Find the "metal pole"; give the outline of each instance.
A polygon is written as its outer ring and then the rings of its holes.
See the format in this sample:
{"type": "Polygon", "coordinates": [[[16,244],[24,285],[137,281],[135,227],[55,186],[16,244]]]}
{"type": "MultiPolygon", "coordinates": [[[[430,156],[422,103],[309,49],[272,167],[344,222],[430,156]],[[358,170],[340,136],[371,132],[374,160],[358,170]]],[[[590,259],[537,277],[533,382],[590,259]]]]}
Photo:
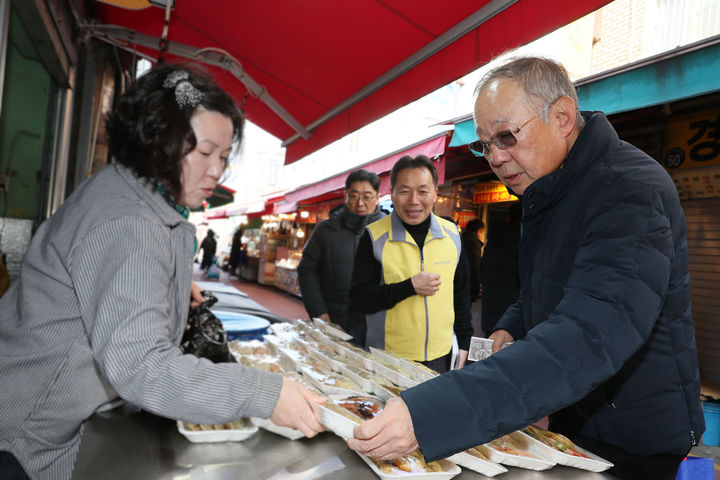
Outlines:
{"type": "MultiPolygon", "coordinates": [[[[309,139],[311,135],[309,131],[269,94],[266,88],[258,83],[244,71],[241,63],[227,52],[214,48],[207,48],[199,49],[195,47],[176,42],[168,42],[167,53],[191,59],[222,68],[228,71],[238,79],[250,92],[261,100],[275,113],[304,138],[309,139]]],[[[158,38],[125,28],[112,25],[102,25],[82,24],[81,28],[99,39],[114,44],[126,44],[137,45],[160,50],[158,38]]]]}
{"type": "Polygon", "coordinates": [[[8,35],[9,28],[10,0],[0,0],[0,116],[2,115],[3,95],[3,89],[5,78],[5,68],[7,52],[8,35]]]}

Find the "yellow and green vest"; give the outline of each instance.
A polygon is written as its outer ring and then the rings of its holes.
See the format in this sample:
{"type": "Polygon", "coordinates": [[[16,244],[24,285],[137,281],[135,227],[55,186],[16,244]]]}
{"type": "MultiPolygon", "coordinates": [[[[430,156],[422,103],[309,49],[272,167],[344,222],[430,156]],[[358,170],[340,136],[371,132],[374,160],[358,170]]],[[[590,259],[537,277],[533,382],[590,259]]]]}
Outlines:
{"type": "Polygon", "coordinates": [[[454,318],[454,277],[461,250],[461,241],[458,226],[431,213],[430,227],[421,250],[406,230],[397,214],[393,213],[367,226],[373,246],[374,257],[381,265],[381,285],[402,282],[422,271],[441,274],[441,288],[432,296],[411,295],[390,309],[367,315],[367,345],[383,348],[415,361],[433,360],[449,353],[452,347],[454,318]]]}

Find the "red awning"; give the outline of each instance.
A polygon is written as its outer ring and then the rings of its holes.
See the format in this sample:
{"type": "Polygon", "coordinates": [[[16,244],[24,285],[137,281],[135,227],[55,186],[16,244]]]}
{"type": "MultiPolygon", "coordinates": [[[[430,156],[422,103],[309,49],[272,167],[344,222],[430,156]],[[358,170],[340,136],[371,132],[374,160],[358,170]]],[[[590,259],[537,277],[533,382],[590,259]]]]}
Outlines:
{"type": "MultiPolygon", "coordinates": [[[[248,119],[287,143],[286,163],[291,163],[485,64],[493,55],[529,42],[606,4],[609,0],[487,0],[440,2],[433,0],[356,0],[351,3],[328,0],[301,1],[293,0],[255,1],[215,0],[208,2],[178,0],[170,16],[168,35],[168,52],[212,63],[221,83],[240,103],[250,89],[245,108],[248,119]]],[[[165,15],[165,10],[156,6],[133,11],[108,4],[137,4],[140,0],[103,0],[108,3],[93,2],[93,16],[103,24],[124,26],[145,35],[135,35],[90,24],[86,25],[86,32],[115,43],[132,52],[136,45],[145,46],[136,50],[154,58],[158,56],[165,15]]],[[[178,59],[168,53],[168,60],[178,59]]]]}
{"type": "MultiPolygon", "coordinates": [[[[446,134],[442,133],[414,145],[395,152],[328,178],[312,184],[303,186],[285,195],[286,202],[297,202],[309,203],[308,199],[312,199],[313,203],[331,198],[336,198],[342,195],[348,173],[362,168],[376,173],[381,176],[380,196],[390,192],[390,182],[389,175],[383,175],[389,172],[398,159],[406,155],[414,156],[421,155],[433,158],[444,154],[447,138],[446,134]]],[[[444,183],[444,162],[438,161],[436,165],[439,177],[439,183],[444,183]]]]}

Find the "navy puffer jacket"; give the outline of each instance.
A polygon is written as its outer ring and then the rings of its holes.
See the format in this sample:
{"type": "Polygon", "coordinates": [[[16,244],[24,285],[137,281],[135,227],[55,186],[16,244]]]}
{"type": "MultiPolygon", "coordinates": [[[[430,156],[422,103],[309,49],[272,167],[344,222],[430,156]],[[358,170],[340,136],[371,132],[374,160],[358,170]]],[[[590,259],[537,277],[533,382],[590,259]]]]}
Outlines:
{"type": "Polygon", "coordinates": [[[638,149],[620,140],[602,112],[584,112],[586,124],[561,168],[529,185],[523,196],[523,231],[520,250],[521,295],[496,326],[508,330],[517,342],[485,360],[403,392],[420,446],[429,459],[437,459],[519,429],[551,413],[551,427],[562,433],[597,439],[638,455],[687,453],[705,429],[699,402],[700,384],[691,312],[685,220],[676,189],[670,177],[657,162],[638,149]]]}

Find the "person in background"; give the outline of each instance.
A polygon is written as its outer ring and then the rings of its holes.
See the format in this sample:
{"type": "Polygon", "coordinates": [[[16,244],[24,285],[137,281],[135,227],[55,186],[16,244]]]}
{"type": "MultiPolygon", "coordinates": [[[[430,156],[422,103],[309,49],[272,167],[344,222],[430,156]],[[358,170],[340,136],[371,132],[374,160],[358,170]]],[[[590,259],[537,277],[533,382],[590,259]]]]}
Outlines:
{"type": "Polygon", "coordinates": [[[432,210],[437,198],[438,175],[431,159],[421,155],[417,157],[404,156],[396,162],[391,172],[391,184],[394,209],[391,214],[368,226],[361,239],[356,253],[350,293],[351,309],[368,314],[366,345],[386,349],[411,360],[420,362],[441,373],[450,369],[454,332],[459,346],[459,368],[465,363],[472,334],[467,263],[463,255],[459,231],[455,224],[433,214],[432,210]]]}
{"type": "Polygon", "coordinates": [[[215,255],[217,248],[217,243],[214,237],[214,232],[212,229],[208,229],[206,236],[201,243],[198,252],[202,249],[203,253],[200,267],[202,271],[207,271],[212,264],[215,260],[215,255]]]}
{"type": "Polygon", "coordinates": [[[228,270],[230,275],[238,276],[237,270],[240,264],[240,260],[242,247],[242,239],[244,231],[242,225],[239,225],[236,229],[233,235],[231,245],[230,254],[228,262],[228,270]]]}
{"type": "Polygon", "coordinates": [[[484,232],[485,226],[484,222],[479,219],[471,219],[467,224],[462,233],[462,240],[463,250],[467,258],[469,265],[470,299],[472,304],[471,309],[472,323],[475,336],[484,337],[483,330],[481,326],[481,299],[482,295],[481,274],[481,262],[483,250],[483,243],[481,238],[484,232]]]}
{"type": "Polygon", "coordinates": [[[705,430],[700,400],[700,382],[691,309],[685,220],[675,183],[659,163],[640,150],[621,140],[602,112],[579,112],[576,91],[564,67],[552,60],[520,56],[489,71],[478,84],[474,115],[479,140],[469,145],[473,152],[483,156],[499,179],[521,199],[523,211],[520,261],[521,294],[496,325],[492,356],[404,391],[399,399],[391,400],[377,417],[356,427],[348,446],[376,458],[394,458],[420,447],[427,460],[442,458],[525,427],[549,414],[549,428],[615,464],[607,473],[623,479],[675,479],[678,466],[705,430]],[[499,350],[509,340],[514,344],[499,350]]]}
{"type": "Polygon", "coordinates": [[[197,306],[204,300],[199,287],[191,283],[196,229],[187,219],[189,208],[197,208],[211,194],[226,167],[234,144],[241,141],[243,120],[232,98],[198,67],[165,64],[150,70],[132,83],[118,101],[107,122],[112,162],[79,186],[37,230],[26,253],[19,277],[0,300],[0,475],[1,479],[70,480],[86,420],[99,408],[121,398],[152,414],[199,424],[225,424],[243,417],[256,416],[302,430],[309,437],[322,430],[309,402],[321,402],[325,399],[280,374],[245,367],[239,363],[216,363],[181,352],[178,346],[185,329],[190,305],[197,306]]]}
{"type": "Polygon", "coordinates": [[[383,217],[386,213],[380,208],[378,195],[381,181],[376,173],[365,170],[358,170],[349,174],[345,183],[345,203],[332,208],[330,218],[319,223],[315,228],[304,249],[298,272],[303,302],[309,315],[338,325],[353,337],[353,342],[360,346],[364,346],[366,329],[364,315],[351,311],[349,299],[349,293],[355,252],[360,236],[367,225],[383,217]]]}
{"type": "Polygon", "coordinates": [[[482,308],[482,316],[481,327],[485,335],[490,335],[507,308],[517,300],[520,290],[519,268],[518,261],[521,226],[522,209],[519,203],[513,203],[508,209],[508,218],[506,222],[496,222],[490,225],[488,232],[487,240],[481,260],[480,272],[483,295],[481,302],[482,308]]]}

